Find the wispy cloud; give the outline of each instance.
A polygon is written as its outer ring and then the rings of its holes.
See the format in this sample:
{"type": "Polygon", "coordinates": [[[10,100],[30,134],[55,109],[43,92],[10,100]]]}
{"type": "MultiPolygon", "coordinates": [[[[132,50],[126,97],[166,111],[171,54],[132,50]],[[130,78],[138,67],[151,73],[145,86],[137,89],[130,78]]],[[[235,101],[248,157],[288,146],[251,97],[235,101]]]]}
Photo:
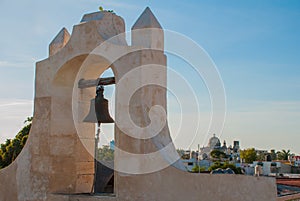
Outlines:
{"type": "Polygon", "coordinates": [[[1,112],[0,121],[0,143],[5,141],[6,139],[10,139],[14,137],[24,124],[24,119],[25,121],[27,117],[32,116],[33,101],[32,100],[22,99],[0,99],[0,114],[1,112]]]}
{"type": "Polygon", "coordinates": [[[0,67],[7,67],[12,66],[12,63],[10,63],[7,61],[0,61],[0,67]]]}
{"type": "Polygon", "coordinates": [[[22,61],[6,61],[0,60],[0,68],[14,67],[15,68],[26,68],[34,66],[34,65],[36,61],[33,57],[32,60],[22,61]]]}
{"type": "Polygon", "coordinates": [[[6,100],[5,99],[3,100],[0,99],[0,108],[12,106],[25,105],[32,105],[33,103],[33,101],[29,100],[18,99],[6,100]]]}

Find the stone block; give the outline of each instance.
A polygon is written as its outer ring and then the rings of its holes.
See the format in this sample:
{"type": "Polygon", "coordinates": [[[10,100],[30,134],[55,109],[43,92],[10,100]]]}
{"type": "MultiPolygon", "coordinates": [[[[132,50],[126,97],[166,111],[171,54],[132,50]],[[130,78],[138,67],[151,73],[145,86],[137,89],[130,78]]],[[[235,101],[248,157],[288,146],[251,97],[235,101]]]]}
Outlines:
{"type": "Polygon", "coordinates": [[[48,174],[50,172],[52,172],[52,162],[50,158],[49,157],[45,157],[35,156],[33,157],[32,158],[32,171],[34,172],[48,174]]]}
{"type": "Polygon", "coordinates": [[[95,141],[95,140],[96,139],[78,139],[76,145],[76,155],[75,155],[77,162],[93,162],[94,160],[95,141]]]}
{"type": "Polygon", "coordinates": [[[94,175],[77,175],[76,189],[76,193],[87,193],[92,192],[92,190],[94,179],[94,175]]]}
{"type": "Polygon", "coordinates": [[[90,175],[94,174],[95,170],[94,172],[94,162],[77,162],[76,165],[76,173],[82,175],[86,175],[90,174],[90,175]]]}
{"type": "Polygon", "coordinates": [[[70,157],[52,157],[52,174],[62,174],[71,175],[76,173],[76,160],[74,158],[70,157]]]}
{"type": "Polygon", "coordinates": [[[76,139],[75,139],[71,137],[53,137],[51,138],[50,139],[50,145],[49,143],[50,149],[50,154],[54,156],[72,156],[74,152],[75,149],[76,139]]]}
{"type": "Polygon", "coordinates": [[[52,41],[49,46],[49,56],[51,56],[55,54],[60,50],[66,45],[70,38],[70,35],[66,28],[62,28],[58,34],[55,37],[52,41]]]}
{"type": "MultiPolygon", "coordinates": [[[[34,121],[38,120],[48,120],[50,119],[51,111],[51,97],[42,97],[38,98],[35,98],[35,104],[34,117],[34,121]]],[[[40,126],[47,125],[45,124],[49,123],[44,121],[42,125],[40,126]]]]}

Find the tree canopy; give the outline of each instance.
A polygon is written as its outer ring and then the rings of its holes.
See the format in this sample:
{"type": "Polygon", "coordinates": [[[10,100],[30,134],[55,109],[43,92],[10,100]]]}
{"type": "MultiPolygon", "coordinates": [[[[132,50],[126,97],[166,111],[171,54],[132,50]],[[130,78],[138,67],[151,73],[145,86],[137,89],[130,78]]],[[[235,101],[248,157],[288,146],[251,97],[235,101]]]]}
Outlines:
{"type": "Polygon", "coordinates": [[[107,145],[103,145],[103,147],[98,149],[98,160],[103,161],[113,161],[114,159],[114,150],[110,149],[111,148],[107,145]]]}
{"type": "Polygon", "coordinates": [[[238,169],[234,164],[226,163],[228,162],[224,163],[216,162],[211,166],[210,166],[208,170],[211,171],[219,168],[224,169],[230,168],[231,169],[236,173],[234,174],[242,174],[241,168],[238,167],[238,169]]]}
{"type": "Polygon", "coordinates": [[[31,126],[32,121],[32,117],[28,117],[25,121],[24,123],[25,125],[24,126],[18,133],[15,137],[14,139],[7,139],[6,142],[0,145],[0,168],[2,168],[6,167],[12,163],[17,157],[25,145],[26,141],[27,141],[31,126]]]}
{"type": "Polygon", "coordinates": [[[291,155],[291,154],[290,150],[287,150],[287,151],[283,149],[282,151],[278,151],[277,153],[279,161],[280,160],[288,160],[290,155],[291,155]]]}
{"type": "Polygon", "coordinates": [[[226,158],[227,157],[225,153],[223,151],[217,150],[212,150],[210,154],[212,158],[220,160],[226,158]]]}
{"type": "Polygon", "coordinates": [[[206,171],[206,168],[204,167],[200,167],[199,165],[195,165],[192,169],[192,171],[190,172],[197,173],[206,171]]]}
{"type": "Polygon", "coordinates": [[[254,148],[248,148],[250,149],[241,150],[240,152],[240,156],[242,160],[243,158],[245,162],[248,163],[253,163],[253,161],[257,160],[257,156],[256,152],[254,148]]]}

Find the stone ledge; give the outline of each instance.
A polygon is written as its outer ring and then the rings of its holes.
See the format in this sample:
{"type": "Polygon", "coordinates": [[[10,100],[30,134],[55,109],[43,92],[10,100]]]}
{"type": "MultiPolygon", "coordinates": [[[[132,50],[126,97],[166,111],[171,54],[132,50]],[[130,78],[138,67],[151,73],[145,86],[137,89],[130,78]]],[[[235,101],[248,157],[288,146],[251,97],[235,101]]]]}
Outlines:
{"type": "Polygon", "coordinates": [[[71,195],[57,194],[53,194],[49,196],[49,201],[55,200],[56,201],[118,201],[118,199],[115,194],[96,195],[88,194],[83,194],[71,195]]]}

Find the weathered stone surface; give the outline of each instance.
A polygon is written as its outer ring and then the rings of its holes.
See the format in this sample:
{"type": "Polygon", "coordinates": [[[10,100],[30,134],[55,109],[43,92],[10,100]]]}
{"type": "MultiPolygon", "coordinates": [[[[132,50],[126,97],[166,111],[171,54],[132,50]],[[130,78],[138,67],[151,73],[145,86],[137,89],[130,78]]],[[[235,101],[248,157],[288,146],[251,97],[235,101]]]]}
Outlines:
{"type": "Polygon", "coordinates": [[[55,54],[64,47],[69,40],[70,39],[70,35],[66,28],[63,28],[57,35],[50,44],[49,47],[49,56],[51,56],[55,54]]]}
{"type": "Polygon", "coordinates": [[[81,193],[92,192],[92,187],[91,183],[92,184],[94,180],[94,175],[92,174],[88,175],[84,174],[80,174],[77,176],[76,191],[76,192],[81,193]]]}
{"type": "Polygon", "coordinates": [[[93,158],[95,151],[95,139],[93,138],[91,139],[79,139],[77,140],[76,149],[76,153],[75,158],[76,158],[78,162],[93,162],[94,160],[94,156],[93,158]]]}
{"type": "Polygon", "coordinates": [[[84,22],[88,22],[94,20],[102,20],[104,16],[104,12],[95,12],[93,13],[85,14],[82,18],[80,22],[82,23],[84,22]]]}
{"type": "Polygon", "coordinates": [[[164,49],[164,34],[161,26],[156,18],[153,14],[151,10],[147,7],[141,15],[133,26],[132,29],[132,45],[134,46],[138,46],[146,48],[150,48],[153,50],[159,50],[163,51],[164,49]]]}
{"type": "Polygon", "coordinates": [[[76,141],[71,137],[66,137],[60,136],[62,137],[51,137],[50,140],[49,144],[50,148],[50,155],[55,156],[72,156],[74,152],[75,148],[75,145],[76,141]]]}
{"type": "Polygon", "coordinates": [[[36,172],[44,174],[48,174],[48,173],[53,171],[52,161],[50,157],[45,157],[37,156],[32,158],[32,171],[35,172],[36,172]]]}
{"type": "Polygon", "coordinates": [[[162,29],[161,25],[160,24],[152,12],[149,7],[147,7],[140,16],[133,26],[132,29],[136,29],[153,28],[157,28],[162,29]]]}
{"type": "Polygon", "coordinates": [[[272,201],[276,201],[276,185],[273,178],[260,178],[241,175],[220,175],[198,174],[189,174],[172,167],[170,167],[158,172],[146,175],[124,176],[119,180],[121,186],[127,186],[126,190],[122,188],[119,192],[119,196],[129,201],[130,199],[127,192],[133,192],[135,197],[141,198],[138,200],[159,200],[170,201],[177,200],[179,201],[187,199],[193,201],[203,200],[216,201],[214,200],[229,201],[233,200],[242,201],[264,200],[272,201]],[[257,193],[253,193],[254,190],[257,193]]]}
{"type": "Polygon", "coordinates": [[[77,162],[76,165],[76,172],[81,175],[94,174],[94,162],[92,161],[88,162],[77,162]]]}
{"type": "Polygon", "coordinates": [[[18,189],[18,181],[16,177],[17,175],[17,163],[13,163],[7,168],[2,169],[0,172],[0,200],[7,201],[11,201],[9,200],[16,201],[18,200],[18,194],[16,193],[16,189],[18,189]]]}
{"type": "MultiPolygon", "coordinates": [[[[81,21],[81,23],[83,23],[93,21],[97,21],[97,23],[99,23],[97,27],[98,33],[106,40],[113,37],[125,32],[125,24],[122,18],[118,17],[114,13],[106,11],[99,11],[101,12],[97,12],[84,15],[81,21]]],[[[122,36],[118,37],[116,37],[110,42],[114,42],[115,44],[122,45],[127,45],[125,38],[122,36]]]]}

